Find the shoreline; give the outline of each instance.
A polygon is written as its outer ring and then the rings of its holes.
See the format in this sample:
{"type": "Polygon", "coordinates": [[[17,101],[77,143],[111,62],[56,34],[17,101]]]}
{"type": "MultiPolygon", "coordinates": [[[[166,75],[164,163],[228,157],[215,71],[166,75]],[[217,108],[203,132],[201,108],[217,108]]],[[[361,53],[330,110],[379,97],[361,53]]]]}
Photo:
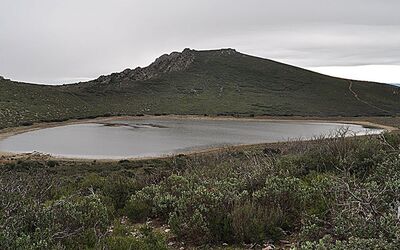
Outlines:
{"type": "MultiPolygon", "coordinates": [[[[360,117],[360,119],[357,117],[333,117],[287,117],[269,116],[247,117],[243,118],[233,117],[218,117],[208,116],[186,115],[174,115],[156,116],[150,115],[148,116],[128,116],[106,117],[102,117],[90,119],[70,120],[61,122],[43,123],[39,123],[24,127],[13,127],[0,130],[0,141],[12,136],[28,132],[49,128],[86,123],[95,123],[106,124],[113,121],[157,119],[193,120],[228,120],[255,121],[278,122],[304,122],[327,123],[335,123],[359,125],[368,128],[383,129],[389,132],[400,130],[397,128],[392,126],[380,124],[375,122],[367,121],[368,117],[360,117]],[[349,119],[358,119],[356,120],[346,120],[349,119]]],[[[113,162],[123,160],[138,160],[163,159],[173,157],[179,155],[188,155],[204,154],[216,152],[223,150],[230,150],[241,149],[245,147],[268,145],[280,143],[283,142],[265,142],[267,143],[247,144],[235,145],[195,150],[181,153],[171,154],[161,156],[147,157],[139,157],[111,159],[103,159],[79,158],[48,155],[34,152],[32,153],[16,153],[0,151],[0,157],[26,157],[35,156],[43,158],[53,159],[63,161],[85,162],[90,161],[113,162]]]]}

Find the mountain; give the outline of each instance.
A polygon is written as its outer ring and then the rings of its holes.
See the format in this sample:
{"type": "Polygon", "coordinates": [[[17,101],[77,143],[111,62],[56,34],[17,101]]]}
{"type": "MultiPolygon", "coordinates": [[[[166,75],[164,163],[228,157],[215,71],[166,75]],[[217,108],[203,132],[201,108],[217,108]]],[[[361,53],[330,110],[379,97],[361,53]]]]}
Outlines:
{"type": "Polygon", "coordinates": [[[22,83],[0,78],[0,128],[33,122],[123,114],[133,115],[142,114],[208,114],[269,115],[286,116],[290,115],[311,116],[379,116],[400,114],[400,88],[384,84],[335,78],[277,62],[240,53],[232,49],[201,51],[186,49],[182,52],[175,52],[162,56],[146,68],[128,69],[87,82],[58,86],[52,86],[22,83]]]}

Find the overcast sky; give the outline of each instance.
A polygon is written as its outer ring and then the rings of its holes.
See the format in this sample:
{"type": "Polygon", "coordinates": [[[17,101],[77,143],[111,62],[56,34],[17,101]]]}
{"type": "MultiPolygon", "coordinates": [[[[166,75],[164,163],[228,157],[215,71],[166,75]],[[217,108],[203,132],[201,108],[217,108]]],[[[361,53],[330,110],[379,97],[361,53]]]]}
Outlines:
{"type": "Polygon", "coordinates": [[[241,52],[272,59],[334,75],[369,80],[400,83],[400,0],[212,0],[30,0],[0,0],[0,75],[16,80],[41,83],[68,83],[95,78],[100,75],[138,66],[146,66],[163,53],[182,50],[187,47],[197,49],[234,48],[241,52]]]}

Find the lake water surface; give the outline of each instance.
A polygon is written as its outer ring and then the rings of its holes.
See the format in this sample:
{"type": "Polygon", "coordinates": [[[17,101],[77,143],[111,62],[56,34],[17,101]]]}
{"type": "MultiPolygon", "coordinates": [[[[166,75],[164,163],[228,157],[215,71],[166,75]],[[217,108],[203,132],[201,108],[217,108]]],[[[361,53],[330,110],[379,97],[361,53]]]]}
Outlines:
{"type": "Polygon", "coordinates": [[[365,128],[359,125],[333,123],[289,121],[238,120],[168,119],[143,119],[113,122],[114,126],[92,123],[72,125],[43,129],[16,135],[0,141],[0,151],[19,153],[38,152],[63,157],[97,159],[116,159],[142,157],[155,157],[192,151],[232,145],[261,143],[285,141],[291,139],[309,139],[322,135],[331,135],[340,129],[347,128],[353,133],[359,135],[370,133],[380,133],[384,130],[365,128]]]}

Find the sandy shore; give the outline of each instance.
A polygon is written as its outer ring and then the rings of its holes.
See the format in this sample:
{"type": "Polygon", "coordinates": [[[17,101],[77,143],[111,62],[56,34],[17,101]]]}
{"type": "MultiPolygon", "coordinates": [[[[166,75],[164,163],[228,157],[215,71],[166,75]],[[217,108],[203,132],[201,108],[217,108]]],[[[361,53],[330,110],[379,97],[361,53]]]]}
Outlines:
{"type": "MultiPolygon", "coordinates": [[[[199,116],[189,115],[182,116],[178,115],[168,115],[166,116],[125,116],[75,120],[70,120],[61,122],[43,123],[39,123],[29,126],[7,128],[0,131],[0,140],[3,140],[11,136],[27,132],[48,128],[85,123],[100,123],[107,124],[108,122],[152,119],[156,119],[199,120],[235,120],[250,121],[287,122],[305,122],[328,123],[337,123],[361,125],[366,127],[379,128],[388,131],[400,130],[397,128],[392,126],[380,124],[375,122],[367,121],[368,117],[364,119],[350,120],[340,118],[306,117],[283,117],[263,116],[248,118],[224,117],[199,116]]],[[[93,159],[69,158],[52,156],[36,153],[18,154],[0,151],[0,157],[14,157],[19,158],[30,157],[34,157],[54,159],[70,161],[93,161],[93,159]]],[[[192,152],[185,153],[185,155],[201,154],[241,148],[249,146],[276,144],[274,143],[263,143],[259,144],[248,144],[225,147],[196,150],[192,152]]],[[[157,157],[133,158],[129,160],[140,160],[160,158],[167,158],[173,156],[173,154],[157,157]]],[[[101,159],[97,161],[119,161],[115,159],[101,159]]]]}

